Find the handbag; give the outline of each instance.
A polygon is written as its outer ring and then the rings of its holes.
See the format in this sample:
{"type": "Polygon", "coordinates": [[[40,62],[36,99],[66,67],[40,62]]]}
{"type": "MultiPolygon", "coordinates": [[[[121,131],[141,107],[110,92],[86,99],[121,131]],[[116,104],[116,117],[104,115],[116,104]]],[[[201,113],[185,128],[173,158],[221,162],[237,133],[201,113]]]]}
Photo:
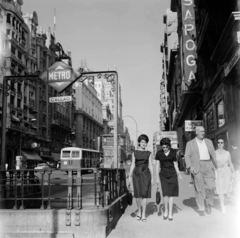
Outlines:
{"type": "Polygon", "coordinates": [[[159,205],[161,201],[161,195],[158,187],[157,186],[156,197],[156,204],[159,205]]]}
{"type": "Polygon", "coordinates": [[[127,201],[128,205],[131,206],[132,205],[133,197],[132,192],[130,188],[130,184],[128,187],[127,201]]]}

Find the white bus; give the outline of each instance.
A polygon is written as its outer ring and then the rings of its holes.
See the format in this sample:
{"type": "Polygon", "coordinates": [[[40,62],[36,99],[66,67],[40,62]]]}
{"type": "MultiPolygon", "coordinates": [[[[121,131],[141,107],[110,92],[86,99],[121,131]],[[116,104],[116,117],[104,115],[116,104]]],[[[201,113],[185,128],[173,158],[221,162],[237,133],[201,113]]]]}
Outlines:
{"type": "MultiPolygon", "coordinates": [[[[84,168],[96,168],[100,160],[100,152],[96,150],[87,149],[75,147],[66,147],[61,150],[60,158],[61,162],[61,168],[62,170],[84,168]]],[[[86,171],[84,171],[89,173],[93,171],[91,169],[86,171]]]]}

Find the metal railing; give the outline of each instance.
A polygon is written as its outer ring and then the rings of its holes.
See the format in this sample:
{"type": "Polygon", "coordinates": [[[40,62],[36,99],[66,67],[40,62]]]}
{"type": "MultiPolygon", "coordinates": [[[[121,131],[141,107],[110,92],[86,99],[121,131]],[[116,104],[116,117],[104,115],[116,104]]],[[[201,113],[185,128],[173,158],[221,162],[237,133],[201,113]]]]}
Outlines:
{"type": "Polygon", "coordinates": [[[13,209],[17,210],[28,209],[51,209],[64,208],[68,210],[74,208],[78,210],[85,208],[94,208],[105,207],[109,205],[113,202],[120,196],[127,192],[126,183],[126,176],[125,169],[109,169],[84,168],[77,170],[35,170],[31,169],[25,170],[14,170],[0,171],[1,175],[0,180],[1,191],[0,204],[2,209],[13,209]],[[88,171],[93,172],[89,174],[84,173],[88,171]]]}

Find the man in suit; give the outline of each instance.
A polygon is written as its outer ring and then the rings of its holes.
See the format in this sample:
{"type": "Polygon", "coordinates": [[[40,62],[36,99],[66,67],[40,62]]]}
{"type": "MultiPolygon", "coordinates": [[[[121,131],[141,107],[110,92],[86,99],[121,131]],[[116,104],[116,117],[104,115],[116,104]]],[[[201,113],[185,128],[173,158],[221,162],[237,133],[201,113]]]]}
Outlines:
{"type": "Polygon", "coordinates": [[[201,125],[196,128],[196,137],[192,140],[188,142],[186,147],[185,156],[186,167],[190,170],[194,185],[196,201],[199,209],[199,213],[202,217],[205,215],[204,211],[209,214],[211,213],[211,207],[214,203],[214,194],[213,190],[215,186],[215,170],[217,167],[216,156],[212,141],[208,139],[204,138],[205,134],[205,130],[201,125]]]}

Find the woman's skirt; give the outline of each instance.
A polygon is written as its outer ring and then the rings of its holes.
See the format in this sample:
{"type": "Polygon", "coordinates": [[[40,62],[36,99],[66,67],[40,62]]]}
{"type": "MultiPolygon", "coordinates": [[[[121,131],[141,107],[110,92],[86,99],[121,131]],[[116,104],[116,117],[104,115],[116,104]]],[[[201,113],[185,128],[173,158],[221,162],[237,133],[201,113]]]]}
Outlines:
{"type": "Polygon", "coordinates": [[[143,166],[145,167],[139,166],[138,166],[134,168],[132,179],[133,180],[134,196],[136,198],[151,198],[151,174],[149,169],[148,166],[143,166]]]}
{"type": "Polygon", "coordinates": [[[162,190],[163,197],[167,196],[170,197],[178,197],[179,195],[179,189],[177,173],[176,175],[168,176],[163,175],[160,171],[160,178],[162,190]]]}
{"type": "Polygon", "coordinates": [[[229,166],[226,166],[222,168],[218,168],[216,172],[216,182],[215,180],[216,186],[216,194],[226,194],[230,192],[231,192],[231,170],[229,166]]]}

